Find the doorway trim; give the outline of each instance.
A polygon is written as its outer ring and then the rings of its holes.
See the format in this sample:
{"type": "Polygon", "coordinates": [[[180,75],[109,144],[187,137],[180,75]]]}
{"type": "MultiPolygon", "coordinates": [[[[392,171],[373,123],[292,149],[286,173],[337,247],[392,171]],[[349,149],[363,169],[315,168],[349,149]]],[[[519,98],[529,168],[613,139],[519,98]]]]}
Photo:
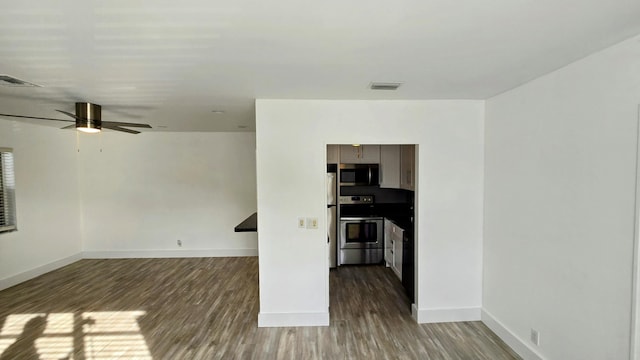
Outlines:
{"type": "Polygon", "coordinates": [[[630,337],[630,347],[629,356],[630,360],[640,360],[640,238],[640,180],[640,105],[638,105],[638,111],[636,115],[636,170],[634,220],[633,242],[632,285],[630,337]]]}

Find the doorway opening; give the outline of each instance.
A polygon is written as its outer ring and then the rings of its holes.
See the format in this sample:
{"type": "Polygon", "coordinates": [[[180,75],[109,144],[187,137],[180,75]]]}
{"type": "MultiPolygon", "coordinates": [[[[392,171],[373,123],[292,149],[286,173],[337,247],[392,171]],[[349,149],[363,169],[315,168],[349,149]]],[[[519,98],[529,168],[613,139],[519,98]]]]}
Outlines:
{"type": "Polygon", "coordinates": [[[326,146],[327,162],[327,279],[327,302],[331,319],[340,319],[354,309],[355,304],[373,306],[369,311],[388,311],[394,307],[410,316],[412,308],[416,302],[417,264],[416,253],[417,233],[415,224],[417,180],[417,144],[330,144],[326,146]]]}

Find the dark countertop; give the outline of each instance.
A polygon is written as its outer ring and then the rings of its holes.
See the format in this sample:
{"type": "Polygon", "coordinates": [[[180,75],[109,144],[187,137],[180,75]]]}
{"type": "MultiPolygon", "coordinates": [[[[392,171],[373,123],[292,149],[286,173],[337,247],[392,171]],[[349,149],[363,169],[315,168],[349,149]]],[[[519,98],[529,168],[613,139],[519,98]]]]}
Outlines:
{"type": "Polygon", "coordinates": [[[234,230],[236,232],[257,232],[257,212],[255,212],[235,227],[234,230]]]}
{"type": "Polygon", "coordinates": [[[404,216],[395,216],[390,214],[384,217],[386,218],[394,223],[405,231],[405,234],[412,235],[414,231],[414,227],[413,222],[412,222],[410,217],[404,216]]]}
{"type": "MultiPolygon", "coordinates": [[[[413,209],[409,209],[406,205],[386,204],[382,204],[375,207],[371,207],[372,211],[366,214],[368,216],[375,216],[386,217],[407,232],[413,234],[413,224],[412,220],[413,214],[413,209]]],[[[234,232],[257,232],[257,212],[251,215],[234,228],[234,232]]],[[[359,212],[356,214],[343,214],[343,216],[358,216],[365,215],[359,212]]]]}

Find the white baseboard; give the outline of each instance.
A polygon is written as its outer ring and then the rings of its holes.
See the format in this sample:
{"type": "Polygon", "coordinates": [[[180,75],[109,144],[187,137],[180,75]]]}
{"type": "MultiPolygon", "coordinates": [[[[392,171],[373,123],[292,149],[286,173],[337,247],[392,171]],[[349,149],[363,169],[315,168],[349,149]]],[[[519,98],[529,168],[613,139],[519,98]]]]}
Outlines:
{"type": "Polygon", "coordinates": [[[260,312],[258,315],[258,327],[296,327],[319,326],[329,326],[329,312],[315,313],[268,313],[260,312]]]}
{"type": "Polygon", "coordinates": [[[82,259],[82,253],[78,253],[52,262],[35,268],[9,277],[0,280],[0,290],[3,290],[39,276],[49,272],[73,263],[82,259]]]}
{"type": "Polygon", "coordinates": [[[258,256],[258,249],[205,249],[203,250],[140,250],[118,251],[87,251],[83,252],[83,258],[88,259],[105,259],[128,258],[180,258],[203,257],[245,257],[258,256]]]}
{"type": "Polygon", "coordinates": [[[481,316],[482,322],[488,327],[518,354],[525,360],[545,360],[545,358],[541,355],[528,343],[516,335],[492,315],[484,309],[482,309],[481,316]]]}
{"type": "Polygon", "coordinates": [[[418,309],[415,304],[412,304],[412,315],[417,323],[430,323],[453,322],[476,321],[481,320],[481,307],[458,308],[438,309],[418,309]]]}

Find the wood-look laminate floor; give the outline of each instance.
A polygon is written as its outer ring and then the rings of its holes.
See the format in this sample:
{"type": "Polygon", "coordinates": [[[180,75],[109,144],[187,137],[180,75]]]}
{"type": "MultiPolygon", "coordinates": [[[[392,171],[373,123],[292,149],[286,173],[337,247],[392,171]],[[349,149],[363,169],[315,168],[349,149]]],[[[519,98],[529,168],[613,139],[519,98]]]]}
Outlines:
{"type": "Polygon", "coordinates": [[[258,328],[258,258],[132,259],[114,260],[83,260],[0,292],[0,360],[21,359],[264,359],[520,359],[481,322],[417,325],[411,317],[408,300],[390,269],[380,266],[346,267],[331,271],[331,323],[329,327],[283,328],[258,328]]]}

